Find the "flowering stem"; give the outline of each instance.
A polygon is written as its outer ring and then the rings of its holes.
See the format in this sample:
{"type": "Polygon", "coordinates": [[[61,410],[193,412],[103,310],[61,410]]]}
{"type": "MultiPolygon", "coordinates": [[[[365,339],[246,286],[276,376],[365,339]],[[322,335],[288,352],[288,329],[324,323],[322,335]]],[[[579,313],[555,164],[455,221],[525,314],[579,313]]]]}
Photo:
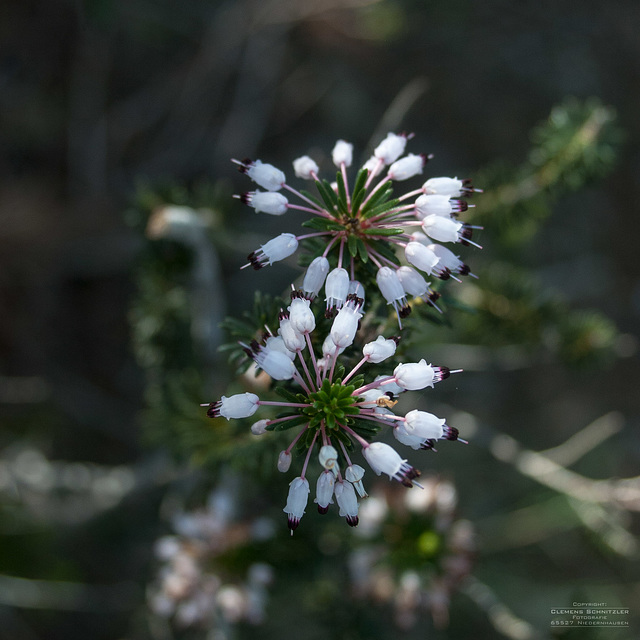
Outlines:
{"type": "Polygon", "coordinates": [[[318,435],[318,431],[316,430],[311,444],[307,452],[300,477],[304,478],[309,461],[311,453],[314,447],[318,435]]]}
{"type": "Polygon", "coordinates": [[[326,212],[321,212],[316,209],[311,208],[293,204],[290,203],[286,205],[288,209],[293,209],[311,213],[315,215],[318,215],[326,217],[331,217],[326,214],[326,212]]]}
{"type": "Polygon", "coordinates": [[[351,395],[355,396],[365,391],[376,388],[384,384],[387,384],[395,380],[395,376],[389,376],[389,377],[374,381],[355,390],[351,395]]]}
{"type": "Polygon", "coordinates": [[[367,441],[345,424],[337,423],[342,428],[361,444],[365,448],[369,447],[369,443],[367,441]]]}
{"type": "Polygon", "coordinates": [[[306,340],[310,355],[313,366],[316,376],[316,387],[320,387],[320,372],[318,368],[316,359],[313,347],[311,341],[309,332],[305,332],[304,335],[306,340]]]}
{"type": "Polygon", "coordinates": [[[343,252],[344,254],[345,239],[346,238],[342,237],[340,243],[339,253],[338,264],[338,268],[342,268],[343,252]]]}
{"type": "Polygon", "coordinates": [[[298,418],[300,414],[294,414],[296,415],[287,416],[266,421],[269,426],[270,425],[285,421],[286,421],[298,418]]]}
{"type": "Polygon", "coordinates": [[[310,389],[309,389],[304,380],[297,370],[296,370],[294,374],[293,378],[303,389],[307,394],[311,393],[310,389]]]}
{"type": "Polygon", "coordinates": [[[346,193],[348,211],[351,212],[351,202],[348,185],[348,181],[346,169],[346,165],[343,161],[340,166],[346,193]]]}
{"type": "MultiPolygon", "coordinates": [[[[301,362],[304,371],[309,382],[310,387],[313,388],[313,380],[310,374],[306,363],[304,358],[302,354],[302,350],[300,349],[296,352],[301,362]]],[[[308,335],[308,332],[306,332],[305,335],[308,335]]],[[[309,391],[306,392],[309,393],[309,391]]]]}
{"type": "Polygon", "coordinates": [[[364,363],[368,361],[369,358],[366,356],[361,359],[361,361],[356,364],[349,374],[347,374],[345,378],[343,380],[343,384],[345,384],[355,373],[364,363]]]}
{"type": "Polygon", "coordinates": [[[347,417],[366,419],[383,424],[387,426],[391,426],[389,422],[382,418],[375,416],[371,414],[361,413],[356,415],[348,415],[347,417]]]}
{"type": "Polygon", "coordinates": [[[307,238],[319,236],[331,235],[331,232],[317,232],[313,233],[303,235],[297,236],[296,235],[296,240],[306,239],[307,238]]]}
{"type": "Polygon", "coordinates": [[[339,352],[339,347],[336,346],[335,353],[334,351],[332,362],[331,369],[329,377],[329,381],[331,382],[333,378],[334,371],[338,356],[339,352]]]}
{"type": "Polygon", "coordinates": [[[349,466],[353,465],[352,464],[352,463],[349,456],[345,446],[343,442],[339,441],[343,454],[348,465],[349,466]]]}
{"type": "Polygon", "coordinates": [[[276,401],[268,401],[260,400],[256,403],[259,405],[273,406],[294,407],[300,407],[305,408],[311,406],[307,403],[295,403],[276,401]]]}
{"type": "Polygon", "coordinates": [[[322,255],[322,257],[326,257],[328,254],[333,245],[337,240],[339,236],[335,235],[332,240],[328,243],[322,255]]]}
{"type": "MultiPolygon", "coordinates": [[[[308,424],[302,428],[289,445],[285,451],[289,455],[291,451],[297,442],[303,434],[304,434],[308,427],[308,424]]],[[[301,476],[304,477],[304,471],[301,476]]]]}
{"type": "Polygon", "coordinates": [[[331,217],[326,211],[314,202],[302,194],[292,187],[285,183],[283,187],[298,197],[312,206],[315,212],[326,217],[331,217]]]}
{"type": "Polygon", "coordinates": [[[410,192],[408,192],[398,198],[401,201],[411,197],[419,195],[423,193],[423,189],[421,188],[410,192]]]}
{"type": "Polygon", "coordinates": [[[370,171],[369,175],[365,184],[364,188],[367,189],[372,181],[376,176],[381,167],[384,165],[384,161],[382,159],[378,159],[378,162],[374,169],[370,171]]]}
{"type": "Polygon", "coordinates": [[[396,270],[397,266],[394,262],[382,255],[380,253],[373,249],[369,247],[370,257],[374,262],[372,254],[374,255],[382,261],[390,265],[396,270]]]}
{"type": "MultiPolygon", "coordinates": [[[[365,199],[362,204],[361,208],[365,206],[372,196],[385,184],[388,180],[382,179],[372,190],[365,199]]],[[[384,162],[380,159],[378,166],[382,166],[380,163],[384,164],[384,162]]],[[[370,181],[370,178],[365,185],[366,189],[370,181]]]]}

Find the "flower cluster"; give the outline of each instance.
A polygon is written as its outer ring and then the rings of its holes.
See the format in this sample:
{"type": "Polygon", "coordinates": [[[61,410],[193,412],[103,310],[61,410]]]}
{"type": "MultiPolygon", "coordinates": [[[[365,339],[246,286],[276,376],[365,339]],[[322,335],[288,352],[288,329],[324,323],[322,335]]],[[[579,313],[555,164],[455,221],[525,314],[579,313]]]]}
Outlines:
{"type": "Polygon", "coordinates": [[[382,375],[367,383],[359,370],[368,363],[381,363],[393,356],[399,339],[380,336],[362,348],[362,357],[348,373],[338,361],[340,354],[353,344],[362,312],[362,299],[351,293],[333,319],[328,334],[322,343],[322,356],[316,355],[311,335],[316,327],[316,320],[308,298],[299,291],[293,291],[288,309],[280,313],[278,334],[270,334],[260,343],[256,341],[242,347],[257,365],[275,381],[293,381],[299,388],[296,392],[280,387],[275,388],[283,401],[262,400],[254,393],[241,393],[207,404],[207,416],[214,418],[238,419],[253,416],[261,407],[274,406],[283,411],[274,418],[262,418],[250,428],[255,435],[298,427],[298,432],[287,447],[280,453],[277,466],[284,473],[290,468],[294,446],[306,454],[300,475],[291,482],[285,511],[288,516],[288,525],[292,532],[298,525],[306,507],[311,489],[307,475],[312,452],[317,449],[321,471],[316,481],[315,498],[320,513],[326,513],[335,498],[340,513],[352,527],[358,524],[358,499],[367,496],[363,484],[364,468],[352,461],[350,453],[355,444],[362,448],[363,457],[377,475],[384,474],[408,487],[413,487],[420,473],[387,444],[372,439],[381,427],[389,427],[399,442],[415,449],[432,449],[438,439],[457,440],[458,430],[445,424],[445,420],[423,411],[413,410],[402,416],[394,414],[395,397],[407,391],[425,389],[455,373],[445,367],[433,366],[424,360],[400,364],[387,375],[382,375]]]}
{"type": "Polygon", "coordinates": [[[253,563],[242,580],[232,582],[222,576],[226,571],[216,569],[216,558],[250,541],[268,538],[272,535],[272,525],[266,521],[257,521],[247,526],[234,521],[230,507],[236,500],[227,487],[211,493],[206,509],[177,513],[173,518],[174,534],[161,537],[156,542],[154,550],[160,566],[156,579],[149,587],[148,599],[150,608],[156,615],[171,621],[177,628],[196,627],[227,626],[241,622],[259,625],[264,619],[268,587],[273,577],[273,568],[263,563],[253,563]]]}
{"type": "Polygon", "coordinates": [[[430,178],[419,188],[392,199],[393,183],[407,180],[423,173],[424,166],[431,156],[411,154],[403,155],[411,135],[390,133],[375,149],[372,156],[357,173],[351,190],[347,173],[353,162],[353,145],[343,140],[337,142],[332,152],[333,163],[338,169],[334,184],[318,178],[319,167],[309,155],[301,157],[292,162],[296,177],[316,182],[318,196],[297,190],[288,183],[285,174],[275,167],[257,160],[234,161],[260,188],[236,197],[259,212],[279,216],[291,209],[314,215],[301,224],[315,231],[301,235],[283,233],[267,242],[248,256],[248,265],[258,269],[295,254],[301,239],[320,238],[326,242],[306,272],[303,288],[306,297],[314,298],[325,283],[328,315],[340,309],[349,293],[347,283],[362,277],[362,268],[375,275],[381,294],[397,313],[399,322],[410,313],[407,296],[421,299],[434,306],[438,295],[430,287],[423,274],[445,280],[460,275],[472,275],[468,266],[453,251],[438,243],[449,243],[478,246],[471,238],[475,227],[456,218],[471,206],[463,198],[476,192],[470,181],[444,177],[430,178]],[[337,253],[337,265],[331,270],[329,256],[337,253]],[[282,191],[298,198],[303,204],[292,203],[282,191]],[[402,252],[407,264],[401,267],[397,252],[402,252]]]}
{"type": "Polygon", "coordinates": [[[393,608],[396,625],[406,631],[418,623],[421,611],[428,610],[436,627],[442,629],[448,625],[450,600],[472,571],[476,549],[475,533],[471,522],[456,518],[457,492],[451,481],[432,475],[421,478],[425,491],[415,492],[398,492],[395,487],[374,486],[370,497],[361,510],[361,520],[356,548],[350,552],[349,567],[354,597],[365,602],[387,603],[393,608]],[[413,557],[413,562],[407,567],[407,557],[413,557]],[[394,535],[388,535],[389,527],[394,527],[394,535]]]}

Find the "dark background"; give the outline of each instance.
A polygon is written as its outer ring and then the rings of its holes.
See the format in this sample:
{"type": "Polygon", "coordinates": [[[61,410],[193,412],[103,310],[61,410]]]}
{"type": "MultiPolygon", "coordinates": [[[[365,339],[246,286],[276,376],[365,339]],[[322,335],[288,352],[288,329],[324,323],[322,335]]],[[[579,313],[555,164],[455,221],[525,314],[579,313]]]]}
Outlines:
{"type": "MultiPolygon", "coordinates": [[[[555,446],[603,414],[613,411],[624,428],[605,448],[591,454],[582,473],[599,477],[637,475],[638,368],[634,348],[640,314],[639,201],[640,4],[631,0],[603,2],[399,1],[165,1],[5,2],[0,23],[0,380],[2,499],[0,572],[6,576],[86,585],[79,599],[46,585],[0,582],[0,638],[145,637],[140,613],[145,580],[152,573],[150,545],[160,530],[157,515],[164,479],[162,461],[141,442],[137,418],[143,406],[144,378],[132,355],[127,315],[135,289],[131,276],[144,241],[126,222],[137,185],[145,183],[218,181],[231,192],[249,188],[229,162],[230,157],[260,157],[285,169],[294,157],[312,151],[328,153],[337,138],[347,138],[363,151],[374,137],[396,128],[416,133],[416,147],[436,155],[438,175],[470,175],[489,163],[516,164],[527,158],[530,130],[567,96],[596,97],[616,110],[624,138],[614,170],[596,185],[559,199],[552,219],[527,248],[522,262],[576,307],[597,308],[612,317],[624,337],[619,350],[624,357],[613,368],[577,373],[560,368],[469,379],[470,394],[461,407],[537,450],[555,446]],[[57,502],[46,491],[59,480],[73,496],[57,502]],[[10,474],[16,474],[32,488],[17,490],[10,474]],[[393,99],[407,99],[408,110],[393,99]]],[[[629,603],[640,595],[635,556],[624,561],[626,572],[606,556],[573,556],[570,569],[553,553],[553,538],[532,562],[553,567],[531,576],[524,560],[517,579],[505,569],[519,565],[508,555],[493,556],[478,570],[526,617],[544,616],[527,604],[531,593],[566,578],[575,589],[593,573],[629,603]]],[[[486,453],[462,458],[484,482],[464,490],[464,477],[459,478],[464,516],[479,521],[518,504],[520,486],[501,487],[502,466],[486,453]]],[[[267,286],[268,275],[250,282],[237,274],[242,251],[264,232],[260,219],[241,211],[251,236],[227,234],[221,246],[227,307],[233,307],[239,282],[248,289],[267,286]]],[[[284,273],[270,286],[287,286],[284,273]]],[[[239,213],[231,202],[225,216],[239,213]]],[[[561,540],[560,550],[575,543],[561,540]]]]}

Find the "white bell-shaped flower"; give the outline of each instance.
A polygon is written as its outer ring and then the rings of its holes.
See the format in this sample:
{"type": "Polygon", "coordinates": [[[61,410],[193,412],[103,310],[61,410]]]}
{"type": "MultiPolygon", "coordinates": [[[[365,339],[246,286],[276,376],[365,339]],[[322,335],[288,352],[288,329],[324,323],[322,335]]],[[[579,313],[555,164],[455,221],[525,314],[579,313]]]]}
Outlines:
{"type": "Polygon", "coordinates": [[[432,273],[433,269],[437,264],[439,260],[438,256],[435,254],[423,244],[416,242],[409,242],[405,248],[405,256],[408,262],[420,270],[428,274],[432,273]]]}
{"type": "Polygon", "coordinates": [[[270,240],[259,249],[248,256],[248,259],[253,268],[257,270],[267,265],[271,265],[275,262],[282,260],[292,255],[298,249],[298,241],[294,234],[288,233],[283,233],[278,236],[270,240]]]}
{"type": "Polygon", "coordinates": [[[358,503],[355,491],[353,485],[348,482],[340,481],[335,484],[334,490],[339,509],[339,515],[345,517],[348,524],[353,527],[357,526],[358,522],[358,503]]]}
{"type": "Polygon", "coordinates": [[[412,480],[421,474],[416,470],[391,447],[385,443],[379,442],[373,442],[363,449],[363,455],[373,470],[378,475],[384,473],[393,479],[397,480],[406,486],[412,486],[412,480]]]}
{"type": "Polygon", "coordinates": [[[384,161],[384,164],[389,165],[395,162],[404,152],[407,140],[407,136],[403,134],[399,135],[390,132],[384,140],[375,148],[374,153],[375,157],[384,161]]]}
{"type": "Polygon", "coordinates": [[[360,281],[354,280],[350,280],[349,283],[348,295],[354,296],[362,300],[362,304],[364,307],[365,295],[365,291],[364,287],[360,281]]]}
{"type": "Polygon", "coordinates": [[[422,188],[425,194],[436,194],[456,198],[462,196],[468,196],[477,191],[482,191],[478,189],[474,189],[470,179],[461,180],[457,178],[443,177],[436,177],[428,179],[423,185],[422,188]]]}
{"type": "Polygon", "coordinates": [[[278,471],[285,473],[289,470],[292,460],[292,454],[285,450],[284,450],[279,453],[279,455],[277,463],[277,467],[278,471]]]}
{"type": "Polygon", "coordinates": [[[380,172],[384,163],[379,160],[374,154],[366,161],[362,168],[372,173],[373,177],[377,176],[380,172]]]}
{"type": "Polygon", "coordinates": [[[266,213],[272,215],[282,215],[287,211],[288,205],[288,199],[283,195],[279,193],[271,191],[264,192],[257,190],[258,191],[244,193],[240,198],[242,202],[254,208],[257,213],[266,213]]]}
{"type": "Polygon", "coordinates": [[[269,191],[278,191],[287,180],[284,173],[272,165],[257,160],[241,166],[241,170],[245,173],[258,185],[269,191]]]}
{"type": "Polygon", "coordinates": [[[349,275],[345,268],[335,268],[328,274],[325,282],[326,306],[328,313],[334,309],[339,309],[343,306],[348,294],[349,288],[349,275]]]}
{"type": "Polygon", "coordinates": [[[248,417],[252,415],[257,411],[259,404],[259,397],[252,393],[247,392],[227,397],[223,396],[218,402],[211,404],[207,414],[211,417],[223,416],[228,420],[248,417]]]}
{"type": "Polygon", "coordinates": [[[407,431],[404,423],[400,422],[394,425],[393,432],[394,437],[402,444],[410,447],[416,450],[422,449],[425,443],[424,439],[418,436],[409,434],[407,431]]]}
{"type": "Polygon", "coordinates": [[[252,424],[251,428],[251,432],[255,435],[262,435],[267,432],[266,428],[268,424],[268,419],[262,419],[252,424]]]}
{"type": "Polygon", "coordinates": [[[379,363],[394,355],[397,347],[397,339],[391,338],[387,339],[382,336],[378,336],[376,340],[368,343],[363,348],[363,355],[367,358],[369,362],[375,363],[379,363]]]}
{"type": "Polygon", "coordinates": [[[402,266],[396,272],[399,279],[405,292],[410,295],[416,297],[421,297],[429,290],[429,284],[421,274],[411,267],[407,266],[402,266]]]}
{"type": "Polygon", "coordinates": [[[437,268],[443,268],[454,274],[467,275],[471,272],[469,266],[462,262],[459,257],[447,248],[441,245],[436,244],[432,244],[427,246],[439,257],[440,261],[437,268]]]}
{"type": "Polygon", "coordinates": [[[314,259],[309,266],[305,274],[302,287],[305,297],[311,299],[315,298],[324,284],[325,280],[330,269],[329,262],[326,257],[320,256],[314,259]]]}
{"type": "Polygon", "coordinates": [[[293,166],[296,177],[308,180],[313,180],[319,171],[319,167],[313,159],[306,155],[293,160],[293,166]]]}
{"type": "Polygon", "coordinates": [[[285,344],[282,336],[278,335],[279,336],[270,336],[266,339],[265,343],[265,347],[273,351],[279,351],[285,354],[290,360],[295,361],[296,353],[288,349],[285,344]]]}
{"type": "Polygon", "coordinates": [[[399,318],[403,318],[408,316],[410,312],[410,308],[407,303],[405,292],[395,270],[383,265],[377,272],[376,279],[379,288],[383,296],[387,301],[387,303],[393,306],[399,318]]]}
{"type": "Polygon", "coordinates": [[[450,200],[448,196],[442,195],[421,195],[416,199],[415,206],[416,217],[421,220],[430,215],[435,215],[447,218],[450,218],[452,213],[456,210],[454,207],[454,201],[450,200]]]}
{"type": "Polygon", "coordinates": [[[344,348],[349,346],[353,343],[358,327],[359,321],[363,314],[360,311],[361,306],[358,298],[350,298],[343,307],[339,311],[333,322],[330,333],[332,341],[337,347],[344,348]]]}
{"type": "Polygon", "coordinates": [[[314,315],[310,308],[310,300],[298,295],[292,299],[291,304],[288,308],[291,323],[295,331],[302,334],[309,333],[315,329],[316,324],[314,315]]]}
{"type": "Polygon", "coordinates": [[[255,352],[254,357],[256,364],[266,372],[269,376],[275,380],[290,380],[295,375],[296,369],[294,364],[288,355],[280,351],[262,347],[255,352]]]}
{"type": "Polygon", "coordinates": [[[277,333],[281,336],[286,347],[290,351],[297,352],[302,350],[306,347],[306,342],[303,334],[297,331],[294,327],[287,313],[280,313],[280,326],[277,333]]]}
{"type": "Polygon", "coordinates": [[[463,238],[461,231],[463,228],[463,224],[452,219],[439,216],[439,215],[432,214],[424,218],[422,222],[422,228],[425,234],[437,241],[444,242],[460,242],[463,238]]]}
{"type": "Polygon", "coordinates": [[[409,179],[417,175],[422,174],[424,166],[427,160],[427,157],[423,155],[409,154],[408,155],[395,161],[389,168],[388,173],[389,178],[396,181],[401,181],[409,179]]]}
{"type": "Polygon", "coordinates": [[[345,471],[345,477],[354,487],[360,498],[364,498],[368,495],[365,490],[362,480],[364,476],[365,472],[364,468],[356,464],[350,464],[345,471]]]}
{"type": "Polygon", "coordinates": [[[407,363],[398,365],[394,371],[395,380],[399,386],[407,390],[416,390],[423,389],[427,387],[433,387],[435,383],[449,377],[451,371],[446,367],[433,367],[423,359],[416,363],[407,363]]]}
{"type": "Polygon", "coordinates": [[[298,477],[291,482],[285,508],[283,510],[288,516],[288,526],[292,533],[297,527],[303,514],[304,514],[308,499],[308,495],[310,491],[309,484],[306,478],[298,477]]]}
{"type": "Polygon", "coordinates": [[[444,434],[445,419],[439,418],[433,414],[424,411],[412,410],[405,415],[405,429],[408,434],[417,436],[426,439],[441,439],[444,434]]]}
{"type": "Polygon", "coordinates": [[[353,144],[347,142],[343,140],[338,140],[335,145],[332,151],[332,160],[335,166],[340,167],[343,162],[346,167],[351,167],[353,157],[353,144]]]}
{"type": "Polygon", "coordinates": [[[329,505],[333,503],[332,497],[334,491],[335,477],[333,471],[325,470],[319,475],[316,486],[316,496],[315,501],[318,506],[318,512],[322,514],[327,513],[329,505]]]}

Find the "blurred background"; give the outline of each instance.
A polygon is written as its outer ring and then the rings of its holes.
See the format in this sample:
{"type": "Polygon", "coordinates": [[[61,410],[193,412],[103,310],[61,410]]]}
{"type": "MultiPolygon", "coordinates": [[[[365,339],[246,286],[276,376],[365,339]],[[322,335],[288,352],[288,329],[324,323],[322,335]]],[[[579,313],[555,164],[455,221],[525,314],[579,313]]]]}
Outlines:
{"type": "Polygon", "coordinates": [[[34,639],[279,638],[304,623],[309,637],[387,638],[401,630],[408,638],[636,638],[639,631],[638,513],[640,455],[637,338],[640,322],[639,195],[640,5],[632,0],[593,1],[333,0],[31,1],[3,1],[0,46],[0,638],[34,639]],[[306,153],[325,161],[338,137],[352,141],[364,158],[387,131],[414,131],[411,151],[435,154],[427,173],[468,177],[487,192],[475,200],[484,251],[467,256],[483,288],[451,305],[451,322],[430,325],[414,340],[438,361],[467,370],[435,401],[472,443],[427,457],[432,502],[410,507],[388,491],[375,500],[407,527],[375,539],[330,525],[314,532],[315,519],[292,541],[282,523],[285,479],[266,489],[230,460],[219,461],[206,423],[158,390],[208,385],[207,402],[223,393],[234,374],[219,353],[218,321],[251,309],[254,289],[278,295],[300,271],[293,262],[257,273],[238,272],[248,252],[281,231],[292,230],[291,220],[264,220],[230,197],[251,187],[228,160],[256,156],[289,172],[292,159],[306,153]],[[628,629],[554,629],[550,609],[578,601],[630,608],[628,629]],[[192,608],[176,620],[164,577],[180,575],[175,558],[185,559],[203,594],[216,593],[214,621],[192,608]],[[189,235],[173,235],[157,219],[159,206],[188,205],[198,212],[189,235]],[[398,555],[382,569],[374,560],[381,547],[416,551],[398,555]],[[449,544],[447,562],[429,564],[437,546],[449,544]],[[199,279],[195,261],[204,254],[209,268],[199,279]],[[208,324],[194,337],[194,317],[208,324]],[[425,536],[424,515],[438,539],[425,536]]]}

